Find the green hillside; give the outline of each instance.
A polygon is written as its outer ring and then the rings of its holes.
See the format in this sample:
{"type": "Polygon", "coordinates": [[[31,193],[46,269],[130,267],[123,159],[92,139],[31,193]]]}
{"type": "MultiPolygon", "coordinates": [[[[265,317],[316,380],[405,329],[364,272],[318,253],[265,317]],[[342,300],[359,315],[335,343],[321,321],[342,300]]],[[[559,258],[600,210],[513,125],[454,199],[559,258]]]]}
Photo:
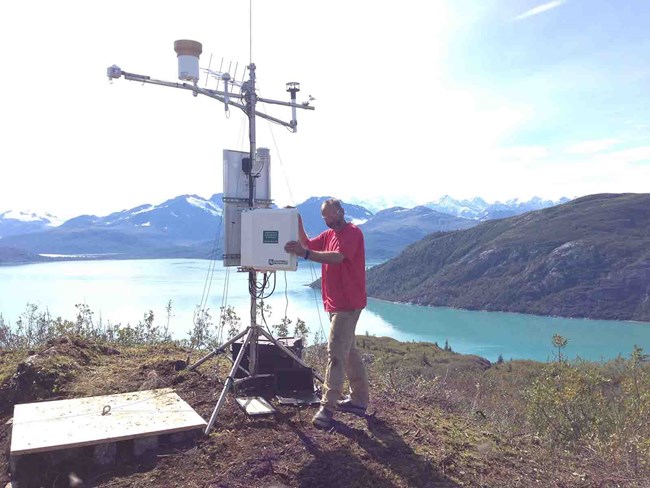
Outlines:
{"type": "Polygon", "coordinates": [[[413,244],[397,257],[368,271],[368,292],[370,296],[387,300],[434,306],[447,306],[465,309],[518,312],[545,315],[607,319],[650,321],[650,194],[597,194],[577,199],[565,204],[505,219],[488,221],[468,230],[432,234],[413,244]]]}

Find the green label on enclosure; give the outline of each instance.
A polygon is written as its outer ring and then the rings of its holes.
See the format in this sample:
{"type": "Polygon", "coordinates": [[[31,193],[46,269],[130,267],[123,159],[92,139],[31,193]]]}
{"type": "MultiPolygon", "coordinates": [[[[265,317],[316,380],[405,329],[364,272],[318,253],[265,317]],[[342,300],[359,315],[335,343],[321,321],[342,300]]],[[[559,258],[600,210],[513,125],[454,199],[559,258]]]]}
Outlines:
{"type": "Polygon", "coordinates": [[[266,230],[264,231],[263,232],[263,243],[277,244],[279,241],[279,231],[274,231],[266,230]]]}

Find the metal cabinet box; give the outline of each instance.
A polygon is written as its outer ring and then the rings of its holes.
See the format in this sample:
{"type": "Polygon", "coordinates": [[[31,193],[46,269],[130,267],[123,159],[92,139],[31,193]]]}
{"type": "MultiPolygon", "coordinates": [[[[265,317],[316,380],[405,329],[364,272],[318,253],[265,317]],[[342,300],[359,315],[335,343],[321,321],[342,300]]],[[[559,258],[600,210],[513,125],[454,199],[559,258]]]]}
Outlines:
{"type": "Polygon", "coordinates": [[[284,252],[284,245],[289,241],[298,239],[298,209],[253,209],[242,212],[241,219],[241,266],[263,271],[284,270],[295,271],[297,267],[297,255],[284,252]]]}

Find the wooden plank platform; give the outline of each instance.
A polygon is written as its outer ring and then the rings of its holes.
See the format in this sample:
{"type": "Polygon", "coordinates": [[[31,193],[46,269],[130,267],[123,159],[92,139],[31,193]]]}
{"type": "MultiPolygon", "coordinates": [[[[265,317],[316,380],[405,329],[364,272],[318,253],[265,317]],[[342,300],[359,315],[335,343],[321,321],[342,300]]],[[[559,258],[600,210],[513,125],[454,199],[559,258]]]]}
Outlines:
{"type": "Polygon", "coordinates": [[[92,397],[15,405],[11,446],[11,456],[50,451],[172,433],[204,428],[208,424],[184,401],[170,388],[92,397]]]}

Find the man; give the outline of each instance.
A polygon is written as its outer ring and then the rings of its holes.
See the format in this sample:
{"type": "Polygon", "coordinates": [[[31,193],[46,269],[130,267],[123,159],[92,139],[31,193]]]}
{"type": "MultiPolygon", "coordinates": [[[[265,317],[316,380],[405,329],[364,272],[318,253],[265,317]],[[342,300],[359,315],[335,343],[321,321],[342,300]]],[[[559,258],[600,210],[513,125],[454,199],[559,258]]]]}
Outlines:
{"type": "Polygon", "coordinates": [[[328,229],[312,240],[306,235],[301,219],[299,219],[299,241],[291,241],[285,244],[285,251],[322,264],[322,275],[321,284],[324,307],[330,318],[330,330],[328,344],[328,362],[320,408],[311,421],[317,427],[326,429],[331,426],[335,409],[363,416],[369,402],[369,388],[366,370],[360,355],[355,346],[355,328],[362,309],[366,307],[365,255],[364,238],[361,230],[353,224],[345,221],[345,213],[340,200],[332,198],[325,201],[321,207],[321,214],[328,229]],[[350,386],[350,396],[342,400],[344,380],[347,374],[350,386]]]}

